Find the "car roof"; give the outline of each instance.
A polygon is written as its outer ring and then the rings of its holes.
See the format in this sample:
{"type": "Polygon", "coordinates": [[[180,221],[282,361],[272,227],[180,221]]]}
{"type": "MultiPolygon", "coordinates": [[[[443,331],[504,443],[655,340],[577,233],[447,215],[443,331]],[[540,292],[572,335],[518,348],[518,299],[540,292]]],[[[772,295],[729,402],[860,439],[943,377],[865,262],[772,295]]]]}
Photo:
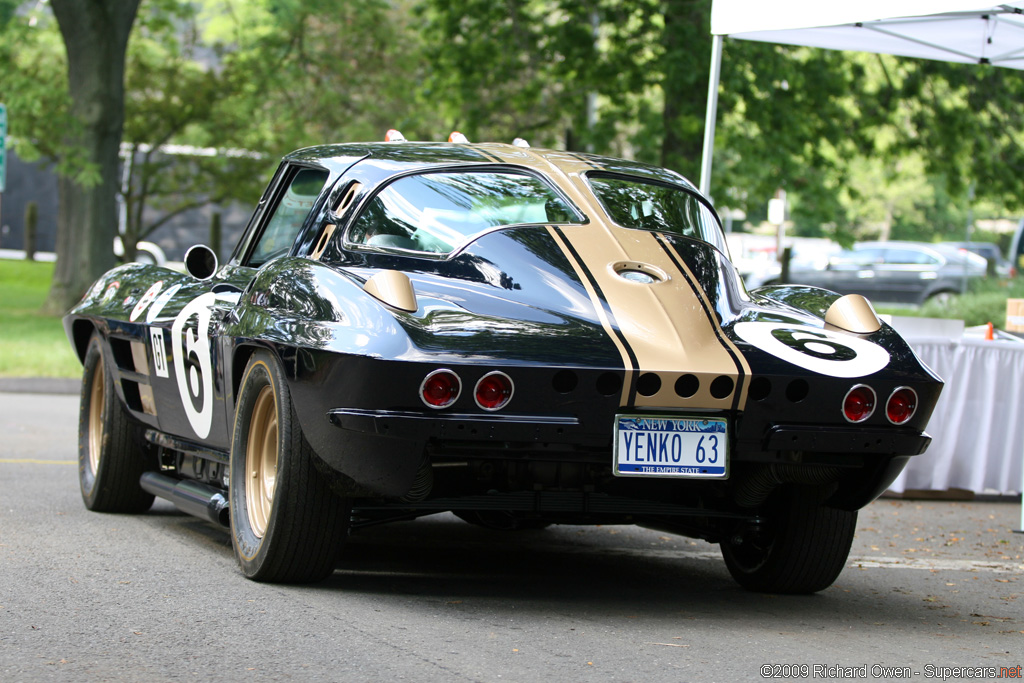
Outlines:
{"type": "Polygon", "coordinates": [[[288,154],[283,161],[311,164],[341,171],[360,161],[369,161],[394,168],[396,173],[462,165],[517,165],[531,168],[549,175],[552,166],[564,172],[598,171],[633,175],[681,186],[697,194],[697,189],[688,179],[671,170],[639,162],[583,153],[541,148],[525,148],[502,143],[384,142],[370,143],[345,143],[307,147],[288,154]]]}

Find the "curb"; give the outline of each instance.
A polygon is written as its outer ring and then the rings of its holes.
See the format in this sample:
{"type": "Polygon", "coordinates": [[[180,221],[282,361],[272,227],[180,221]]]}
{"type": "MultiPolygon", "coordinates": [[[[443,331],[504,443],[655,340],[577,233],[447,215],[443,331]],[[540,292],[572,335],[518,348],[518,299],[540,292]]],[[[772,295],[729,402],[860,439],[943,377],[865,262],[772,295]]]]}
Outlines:
{"type": "Polygon", "coordinates": [[[0,377],[0,392],[7,393],[59,394],[65,394],[76,395],[80,393],[81,383],[80,379],[43,377],[25,378],[0,377]]]}

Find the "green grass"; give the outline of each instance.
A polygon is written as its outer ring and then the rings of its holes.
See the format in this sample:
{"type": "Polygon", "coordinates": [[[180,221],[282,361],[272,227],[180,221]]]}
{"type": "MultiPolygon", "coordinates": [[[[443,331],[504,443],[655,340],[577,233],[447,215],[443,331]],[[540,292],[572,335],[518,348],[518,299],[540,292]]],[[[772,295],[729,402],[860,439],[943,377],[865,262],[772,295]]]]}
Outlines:
{"type": "Polygon", "coordinates": [[[38,312],[47,295],[54,270],[54,263],[0,260],[0,376],[13,377],[80,377],[81,367],[64,333],[60,318],[42,315],[38,312]]]}
{"type": "Polygon", "coordinates": [[[966,326],[971,327],[992,322],[997,328],[1004,329],[1006,320],[1006,303],[1008,298],[1024,298],[1024,277],[1019,277],[1009,281],[990,278],[972,282],[968,294],[955,297],[945,305],[929,302],[916,309],[888,308],[880,308],[878,312],[895,315],[955,319],[964,320],[966,326]]]}

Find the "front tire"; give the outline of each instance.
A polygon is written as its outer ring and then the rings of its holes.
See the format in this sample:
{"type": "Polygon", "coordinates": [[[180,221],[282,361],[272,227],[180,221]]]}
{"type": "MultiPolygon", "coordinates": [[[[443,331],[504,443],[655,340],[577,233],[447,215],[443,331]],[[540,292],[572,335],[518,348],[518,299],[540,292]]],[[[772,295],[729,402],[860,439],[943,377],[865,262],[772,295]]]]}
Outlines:
{"type": "Polygon", "coordinates": [[[732,538],[721,542],[722,555],[733,578],[746,589],[759,592],[795,594],[810,594],[831,586],[845,566],[855,533],[857,513],[823,506],[800,489],[782,490],[787,497],[776,502],[776,512],[768,521],[766,528],[737,539],[732,538]]]}
{"type": "Polygon", "coordinates": [[[144,491],[139,484],[140,476],[150,468],[151,450],[141,437],[139,428],[126,413],[116,394],[111,372],[106,370],[101,337],[95,332],[89,341],[84,362],[80,401],[78,458],[80,487],[83,501],[87,509],[100,512],[133,513],[145,512],[153,505],[154,496],[144,491]]]}
{"type": "Polygon", "coordinates": [[[958,296],[956,292],[945,290],[934,293],[924,302],[926,303],[941,308],[948,308],[958,296]]]}
{"type": "Polygon", "coordinates": [[[238,397],[230,459],[230,500],[232,540],[236,556],[243,572],[249,579],[271,582],[304,583],[322,580],[332,573],[348,530],[350,507],[347,501],[333,494],[328,483],[315,467],[315,454],[302,434],[282,371],[273,355],[261,349],[255,353],[246,367],[238,397]]]}

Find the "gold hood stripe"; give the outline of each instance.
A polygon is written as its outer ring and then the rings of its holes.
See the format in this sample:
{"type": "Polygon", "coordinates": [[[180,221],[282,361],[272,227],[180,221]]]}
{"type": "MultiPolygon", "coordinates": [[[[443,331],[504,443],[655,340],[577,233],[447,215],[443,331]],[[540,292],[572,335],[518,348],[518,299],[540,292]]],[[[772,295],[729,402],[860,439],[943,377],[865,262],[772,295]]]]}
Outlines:
{"type": "MultiPolygon", "coordinates": [[[[636,407],[683,407],[729,409],[735,405],[735,394],[742,388],[740,378],[748,374],[723,342],[725,338],[708,301],[700,295],[695,279],[680,259],[667,252],[654,233],[623,228],[604,222],[585,226],[561,226],[559,230],[594,283],[593,291],[599,293],[611,310],[617,330],[609,330],[610,335],[620,334],[633,361],[631,386],[642,373],[653,372],[661,378],[661,389],[648,396],[637,394],[628,397],[636,407]],[[621,261],[645,263],[655,267],[669,275],[665,281],[650,284],[630,282],[617,275],[612,266],[621,261]],[[695,395],[685,398],[676,395],[675,382],[684,374],[696,375],[700,387],[695,395]],[[722,398],[712,397],[710,390],[711,382],[720,375],[734,378],[734,390],[722,398]]],[[[595,299],[595,307],[601,307],[603,302],[595,299]]]]}
{"type": "Polygon", "coordinates": [[[735,364],[738,375],[736,379],[737,384],[734,393],[733,409],[738,409],[745,405],[751,372],[750,367],[745,357],[738,347],[726,334],[720,324],[714,308],[707,295],[696,276],[685,263],[674,246],[661,235],[656,235],[657,239],[678,269],[688,281],[692,290],[702,303],[709,321],[713,325],[717,338],[729,354],[735,364]]]}
{"type": "Polygon", "coordinates": [[[750,370],[743,356],[724,333],[711,304],[695,276],[669,242],[651,232],[624,228],[612,223],[591,190],[584,174],[597,168],[586,159],[568,152],[536,151],[500,145],[487,146],[487,151],[501,162],[519,164],[568,181],[558,185],[591,220],[587,225],[561,225],[547,229],[572,265],[592,301],[599,320],[620,353],[626,373],[621,399],[624,406],[651,407],[685,407],[703,409],[736,409],[744,404],[750,370]],[[620,261],[649,264],[669,275],[665,281],[652,284],[630,282],[617,275],[612,266],[620,261]],[[662,381],[660,389],[648,397],[636,393],[637,379],[646,372],[656,373],[662,381]],[[675,391],[676,380],[686,373],[698,377],[700,388],[692,397],[682,398],[675,391]],[[734,380],[734,390],[720,400],[710,394],[711,381],[723,375],[734,380]]]}
{"type": "Polygon", "coordinates": [[[594,307],[600,323],[620,354],[626,373],[620,400],[621,405],[630,405],[638,361],[627,344],[612,315],[605,306],[603,296],[591,275],[584,265],[581,258],[561,233],[561,229],[549,225],[548,232],[571,264],[589,297],[594,307]]]}

